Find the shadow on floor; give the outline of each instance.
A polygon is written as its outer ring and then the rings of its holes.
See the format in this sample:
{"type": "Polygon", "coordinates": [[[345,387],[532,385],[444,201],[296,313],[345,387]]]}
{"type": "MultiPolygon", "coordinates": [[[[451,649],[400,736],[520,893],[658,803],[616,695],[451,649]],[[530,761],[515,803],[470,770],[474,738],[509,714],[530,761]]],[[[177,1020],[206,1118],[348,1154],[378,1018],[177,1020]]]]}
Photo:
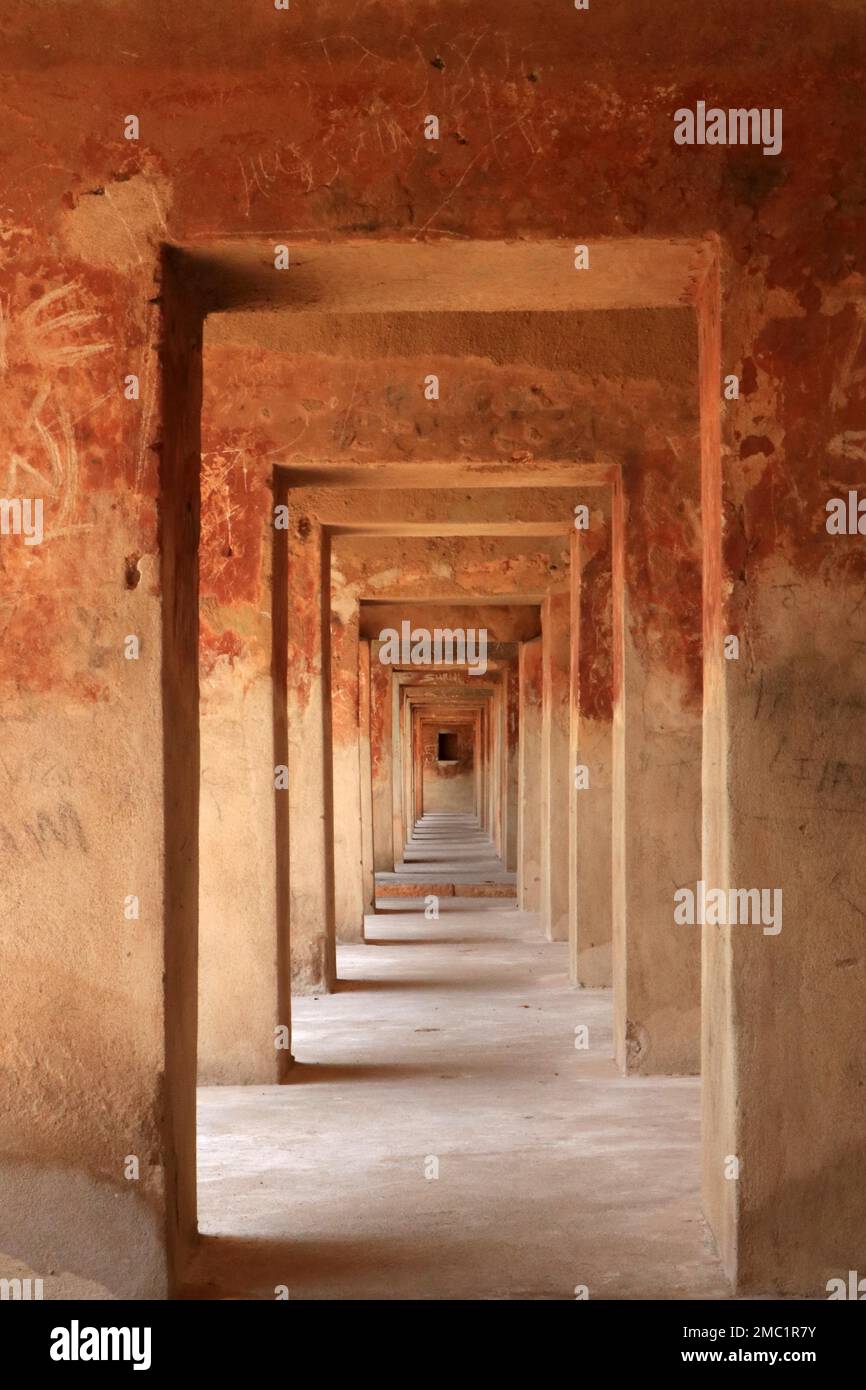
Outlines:
{"type": "MultiPolygon", "coordinates": [[[[387,992],[425,990],[440,992],[445,988],[449,990],[475,992],[478,988],[478,981],[442,973],[428,978],[410,978],[404,977],[389,979],[345,979],[336,981],[333,993],[364,992],[387,992]]],[[[460,946],[462,942],[454,942],[453,945],[460,946]]]]}
{"type": "MultiPolygon", "coordinates": [[[[421,1278],[429,1267],[430,1253],[398,1238],[363,1239],[319,1238],[313,1241],[202,1235],[180,1296],[188,1300],[235,1299],[275,1299],[277,1285],[287,1286],[291,1297],[294,1285],[314,1286],[324,1291],[331,1285],[345,1286],[347,1279],[386,1269],[394,1275],[394,1296],[399,1297],[400,1277],[409,1274],[421,1278]]],[[[453,1258],[460,1257],[456,1247],[453,1258]]]]}
{"type": "Polygon", "coordinates": [[[463,934],[459,938],[437,937],[401,937],[383,938],[365,937],[364,945],[388,947],[402,945],[419,945],[438,946],[444,943],[457,945],[472,944],[486,944],[510,940],[505,934],[498,936],[492,934],[482,935],[474,935],[463,934]]]}
{"type": "MultiPolygon", "coordinates": [[[[447,1072],[441,1056],[426,1063],[339,1064],[335,1065],[295,1061],[285,1084],[289,1086],[321,1084],[331,1084],[337,1082],[377,1082],[408,1079],[415,1077],[438,1077],[442,1079],[453,1079],[459,1072],[447,1072]]],[[[436,1029],[418,1029],[419,1032],[445,1031],[436,1029]]],[[[464,1071],[466,1064],[461,1064],[464,1071]]]]}

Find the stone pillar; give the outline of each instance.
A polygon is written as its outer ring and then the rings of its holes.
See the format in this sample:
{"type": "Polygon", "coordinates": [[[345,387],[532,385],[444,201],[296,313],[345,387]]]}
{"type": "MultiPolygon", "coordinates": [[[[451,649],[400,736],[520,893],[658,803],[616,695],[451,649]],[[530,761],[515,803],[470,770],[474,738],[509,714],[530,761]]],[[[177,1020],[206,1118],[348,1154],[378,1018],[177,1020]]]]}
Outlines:
{"type": "Polygon", "coordinates": [[[488,830],[495,847],[499,849],[498,840],[497,792],[498,774],[497,745],[498,715],[497,693],[494,689],[487,710],[487,736],[485,762],[487,774],[487,804],[486,813],[488,830]]]}
{"type": "MultiPolygon", "coordinates": [[[[866,840],[863,771],[866,766],[866,733],[862,705],[862,659],[852,665],[851,652],[866,650],[866,621],[859,608],[863,587],[852,580],[834,613],[823,577],[810,580],[779,558],[762,588],[734,594],[726,628],[740,634],[740,656],[722,667],[728,739],[723,782],[712,781],[711,792],[728,794],[727,858],[719,878],[704,870],[708,888],[767,890],[765,921],[703,927],[705,968],[710,986],[703,1036],[710,1092],[705,1102],[703,1180],[706,1207],[728,1271],[740,1291],[825,1297],[827,1280],[865,1270],[866,1227],[863,1023],[865,1008],[863,845],[866,840]],[[730,1155],[739,1161],[739,1179],[726,1178],[730,1155]]],[[[827,536],[826,545],[837,544],[859,559],[863,537],[827,536]]],[[[700,936],[698,926],[679,929],[700,936]]]]}
{"type": "Polygon", "coordinates": [[[474,812],[481,824],[483,797],[483,768],[482,763],[483,757],[482,712],[480,708],[475,713],[473,729],[473,759],[474,781],[474,812]]]}
{"type": "Polygon", "coordinates": [[[591,532],[581,551],[578,733],[576,761],[587,769],[589,786],[577,793],[576,845],[577,849],[576,885],[578,890],[576,952],[571,961],[572,981],[581,987],[596,988],[612,986],[612,767],[613,755],[611,627],[612,623],[610,499],[606,497],[601,507],[596,502],[591,511],[591,532]]]}
{"type": "Polygon", "coordinates": [[[503,666],[498,698],[499,706],[497,725],[497,755],[498,848],[504,866],[507,858],[509,757],[508,740],[508,668],[503,666]]]}
{"type": "Polygon", "coordinates": [[[580,549],[577,532],[573,530],[570,537],[569,558],[569,698],[568,721],[568,757],[567,761],[569,828],[568,839],[568,914],[569,976],[572,983],[577,983],[579,875],[578,870],[578,809],[584,789],[578,788],[576,773],[578,762],[579,728],[580,592],[580,549]]]}
{"type": "Polygon", "coordinates": [[[613,673],[612,750],[612,884],[611,898],[613,1019],[613,1041],[615,1062],[621,1071],[626,1071],[628,1014],[627,1003],[626,835],[625,744],[624,657],[625,556],[624,528],[625,502],[621,475],[617,475],[612,490],[611,523],[612,547],[612,628],[611,649],[613,673]]]}
{"type": "Polygon", "coordinates": [[[331,689],[334,825],[334,882],[336,938],[342,941],[359,941],[363,939],[364,888],[362,873],[360,747],[359,646],[359,607],[356,594],[342,586],[340,592],[332,594],[331,633],[331,689]]]}
{"type": "Polygon", "coordinates": [[[541,911],[541,844],[542,642],[540,638],[519,644],[519,718],[518,852],[517,861],[518,887],[518,903],[521,910],[535,912],[541,911]]]}
{"type": "MultiPolygon", "coordinates": [[[[138,457],[141,473],[115,488],[82,489],[80,515],[88,528],[57,535],[56,493],[45,498],[45,550],[60,550],[62,568],[28,558],[26,586],[10,588],[17,557],[3,540],[4,592],[18,637],[5,636],[2,650],[3,756],[0,760],[0,862],[3,880],[2,953],[4,1066],[0,1075],[0,1200],[3,1254],[41,1278],[53,1271],[74,1275],[117,1300],[158,1300],[173,1293],[196,1238],[196,1077],[199,753],[198,614],[199,481],[202,368],[201,318],[183,303],[184,281],[168,251],[157,282],[158,257],[137,228],[140,265],[92,294],[94,310],[139,336],[143,361],[160,348],[160,391],[143,377],[143,398],[133,412],[111,387],[98,416],[120,459],[138,457]],[[50,679],[55,661],[78,673],[75,685],[36,682],[22,707],[27,641],[36,635],[35,671],[50,679]],[[126,1155],[139,1158],[138,1181],[125,1177],[126,1155]],[[161,300],[158,320],[142,313],[155,296],[161,300]],[[127,659],[127,636],[138,637],[137,659],[127,659]]],[[[44,457],[10,408],[0,420],[5,450],[31,454],[27,486],[42,498],[44,457]]],[[[70,446],[87,447],[60,372],[54,379],[53,409],[68,409],[70,446]]],[[[74,278],[54,253],[58,274],[74,278]]]]}
{"type": "Polygon", "coordinates": [[[502,834],[502,799],[501,792],[503,755],[502,746],[502,727],[503,721],[501,684],[496,685],[491,702],[490,739],[490,767],[491,771],[490,802],[490,818],[494,844],[498,853],[502,854],[503,843],[502,834]]]}
{"type": "MultiPolygon", "coordinates": [[[[279,1005],[277,956],[279,935],[277,876],[278,812],[287,812],[288,787],[275,788],[275,765],[287,765],[287,754],[275,726],[275,671],[271,659],[270,636],[263,626],[256,642],[256,666],[218,660],[211,670],[203,666],[201,682],[201,764],[198,1010],[198,1079],[200,1084],[265,1084],[280,1081],[288,1050],[275,1048],[274,1026],[290,1021],[279,1005]]],[[[276,595],[271,620],[275,651],[285,644],[285,554],[285,532],[273,529],[273,498],[267,477],[247,495],[242,523],[251,533],[257,521],[263,532],[261,592],[276,595]]]]}
{"type": "Polygon", "coordinates": [[[298,992],[313,993],[333,990],[336,974],[333,845],[333,810],[330,699],[329,607],[330,587],[329,540],[321,525],[305,515],[292,514],[289,527],[288,682],[290,887],[291,951],[293,988],[298,992]]]}
{"type": "Polygon", "coordinates": [[[487,730],[486,764],[488,773],[487,790],[487,815],[489,832],[494,845],[498,853],[500,846],[499,808],[498,790],[500,766],[499,759],[499,711],[496,688],[494,690],[490,701],[487,730]]]}
{"type": "Polygon", "coordinates": [[[570,665],[570,593],[549,594],[542,606],[542,767],[541,900],[542,921],[548,940],[568,940],[569,896],[570,789],[573,784],[573,769],[569,769],[570,665]]]}
{"type": "Polygon", "coordinates": [[[361,843],[362,903],[364,913],[373,913],[375,909],[372,764],[371,741],[371,643],[366,639],[359,644],[359,776],[361,792],[361,843]]]}
{"type": "Polygon", "coordinates": [[[378,660],[379,642],[371,642],[370,647],[370,746],[372,770],[373,828],[374,871],[393,872],[395,863],[393,828],[393,771],[391,670],[378,660]]]}
{"type": "Polygon", "coordinates": [[[405,843],[403,806],[404,796],[405,769],[403,763],[403,744],[402,733],[403,705],[400,680],[397,671],[390,667],[391,709],[391,785],[392,807],[392,837],[395,864],[402,860],[405,843]]]}
{"type": "Polygon", "coordinates": [[[420,820],[424,813],[424,789],[423,734],[422,709],[414,708],[411,722],[411,746],[410,755],[412,786],[413,825],[410,829],[410,833],[416,822],[420,820]]]}
{"type": "Polygon", "coordinates": [[[402,772],[403,785],[401,802],[402,814],[401,858],[405,846],[413,830],[415,818],[415,785],[413,755],[414,751],[412,733],[412,705],[404,687],[400,723],[400,741],[401,753],[400,760],[402,772]]]}
{"type": "Polygon", "coordinates": [[[700,1068],[700,939],[674,924],[674,890],[681,885],[695,884],[700,872],[701,778],[701,707],[685,703],[677,676],[671,672],[664,650],[649,649],[645,640],[644,599],[638,595],[639,570],[629,549],[640,535],[641,517],[628,518],[621,492],[614,510],[614,563],[620,574],[614,585],[616,659],[614,725],[614,940],[613,963],[615,1055],[621,1070],[646,1074],[695,1074],[700,1068]]]}
{"type": "Polygon", "coordinates": [[[737,303],[737,294],[759,294],[763,287],[727,288],[723,365],[719,355],[719,292],[715,284],[701,309],[701,356],[705,606],[704,739],[705,818],[703,878],[709,889],[767,891],[764,921],[704,926],[703,1187],[705,1209],[727,1269],[741,1294],[774,1293],[827,1298],[827,1281],[866,1275],[866,1119],[864,1115],[864,876],[866,732],[863,703],[866,614],[862,601],[863,536],[828,534],[826,503],[854,489],[863,496],[863,471],[854,433],[847,353],[857,336],[858,291],[838,288],[832,310],[813,307],[795,320],[755,324],[755,306],[737,303]],[[756,417],[769,421],[780,477],[796,476],[784,545],[776,539],[776,500],[755,490],[744,506],[745,481],[731,464],[756,417]],[[750,394],[719,409],[718,380],[747,360],[760,361],[760,346],[772,332],[776,347],[750,394]],[[725,525],[726,555],[722,553],[722,497],[727,515],[740,518],[735,537],[725,525]],[[815,382],[817,363],[827,364],[827,376],[815,382]],[[737,1179],[728,1177],[734,1157],[740,1166],[737,1179]]]}
{"type": "Polygon", "coordinates": [[[490,711],[490,703],[489,699],[480,711],[478,754],[479,786],[479,824],[482,829],[489,832],[489,767],[488,726],[490,711]]]}
{"type": "Polygon", "coordinates": [[[507,681],[507,818],[505,867],[510,871],[516,871],[518,866],[519,782],[519,687],[518,656],[517,652],[502,673],[507,681]]]}
{"type": "Polygon", "coordinates": [[[700,936],[675,927],[673,889],[696,882],[700,865],[701,763],[700,710],[684,710],[671,691],[671,674],[660,665],[653,668],[638,656],[631,632],[633,613],[627,599],[625,614],[625,801],[627,944],[626,1069],[655,1074],[694,1074],[699,1071],[700,1023],[700,936]],[[640,723],[632,716],[637,709],[643,714],[640,723]]]}

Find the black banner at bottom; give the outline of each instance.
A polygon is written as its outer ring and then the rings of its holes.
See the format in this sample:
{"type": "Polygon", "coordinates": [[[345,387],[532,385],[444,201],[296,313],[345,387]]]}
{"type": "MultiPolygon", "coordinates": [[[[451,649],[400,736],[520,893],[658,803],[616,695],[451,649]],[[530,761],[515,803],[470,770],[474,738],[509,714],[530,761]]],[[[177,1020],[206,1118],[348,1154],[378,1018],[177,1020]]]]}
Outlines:
{"type": "MultiPolygon", "coordinates": [[[[24,1370],[60,1377],[98,1375],[100,1370],[143,1376],[190,1371],[220,1375],[268,1373],[269,1367],[287,1374],[295,1359],[323,1355],[332,1375],[343,1351],[352,1370],[377,1374],[392,1366],[398,1346],[414,1347],[423,1374],[453,1375],[458,1362],[463,1372],[475,1351],[488,1379],[500,1359],[509,1376],[518,1369],[522,1337],[539,1329],[577,1339],[526,1352],[536,1371],[551,1356],[572,1358],[575,1372],[589,1367],[583,1356],[609,1361],[611,1369],[719,1366],[808,1366],[827,1376],[852,1364],[863,1345],[864,1313],[831,1300],[632,1301],[573,1300],[573,1306],[556,1314],[543,1300],[523,1302],[521,1314],[509,1300],[507,1315],[501,1303],[410,1302],[397,1299],[381,1303],[296,1301],[150,1302],[3,1302],[0,1312],[6,1354],[24,1370]],[[378,1368],[369,1361],[377,1340],[381,1358],[378,1368]]],[[[401,1352],[402,1374],[412,1369],[401,1352]]]]}

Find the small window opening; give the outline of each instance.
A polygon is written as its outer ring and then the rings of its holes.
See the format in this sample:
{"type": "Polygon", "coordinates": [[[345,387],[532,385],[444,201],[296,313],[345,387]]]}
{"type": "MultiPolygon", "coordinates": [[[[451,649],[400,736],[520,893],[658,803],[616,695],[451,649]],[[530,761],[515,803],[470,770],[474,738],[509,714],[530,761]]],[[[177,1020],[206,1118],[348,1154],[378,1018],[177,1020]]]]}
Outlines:
{"type": "Polygon", "coordinates": [[[437,758],[438,762],[459,761],[459,756],[458,734],[454,732],[439,731],[437,745],[437,758]]]}

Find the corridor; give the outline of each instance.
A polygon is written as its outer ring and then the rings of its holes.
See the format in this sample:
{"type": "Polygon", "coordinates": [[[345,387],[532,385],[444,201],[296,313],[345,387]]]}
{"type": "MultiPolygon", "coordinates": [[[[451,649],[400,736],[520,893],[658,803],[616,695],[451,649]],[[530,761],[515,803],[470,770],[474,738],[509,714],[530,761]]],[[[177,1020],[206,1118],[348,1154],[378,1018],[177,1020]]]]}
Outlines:
{"type": "MultiPolygon", "coordinates": [[[[58,4],[10,0],[3,8],[0,541],[0,961],[4,1020],[0,1091],[0,1302],[32,1291],[150,1305],[203,1298],[428,1300],[598,1300],[591,1331],[667,1372],[679,1348],[653,1349],[635,1329],[650,1313],[605,1300],[866,1300],[866,181],[866,0],[660,0],[477,0],[58,4]]],[[[269,1350],[244,1336],[236,1307],[211,1347],[269,1350]]],[[[175,1320],[199,1381],[207,1365],[183,1309],[175,1320]]],[[[663,1314],[681,1340],[680,1301],[663,1314]]],[[[156,1376],[170,1356],[156,1330],[156,1376]]]]}
{"type": "Polygon", "coordinates": [[[339,946],[336,993],[296,999],[293,1014],[295,1065],[292,1085],[199,1088],[199,1193],[202,1245],[190,1279],[189,1296],[273,1299],[280,1284],[299,1299],[572,1299],[581,1284],[592,1298],[724,1298],[730,1293],[705,1232],[699,1206],[699,1078],[619,1077],[611,1057],[611,991],[569,988],[566,944],[544,941],[537,918],[495,898],[442,902],[438,921],[398,905],[366,919],[366,943],[339,946]],[[581,1027],[588,1028],[588,1047],[576,1047],[581,1027]]]}
{"type": "Polygon", "coordinates": [[[376,875],[377,893],[385,896],[397,886],[414,889],[420,894],[424,894],[424,885],[435,879],[440,884],[447,881],[452,897],[467,890],[467,885],[475,884],[487,888],[498,885],[505,889],[516,884],[516,873],[506,871],[490,835],[481,828],[477,815],[457,812],[442,812],[423,815],[415,822],[393,874],[386,871],[376,875]]]}
{"type": "Polygon", "coordinates": [[[490,837],[480,827],[477,816],[468,813],[442,812],[422,816],[415,823],[404,850],[403,861],[397,868],[405,869],[435,862],[440,867],[452,860],[459,861],[459,868],[465,868],[467,861],[501,869],[501,861],[490,837]]]}

